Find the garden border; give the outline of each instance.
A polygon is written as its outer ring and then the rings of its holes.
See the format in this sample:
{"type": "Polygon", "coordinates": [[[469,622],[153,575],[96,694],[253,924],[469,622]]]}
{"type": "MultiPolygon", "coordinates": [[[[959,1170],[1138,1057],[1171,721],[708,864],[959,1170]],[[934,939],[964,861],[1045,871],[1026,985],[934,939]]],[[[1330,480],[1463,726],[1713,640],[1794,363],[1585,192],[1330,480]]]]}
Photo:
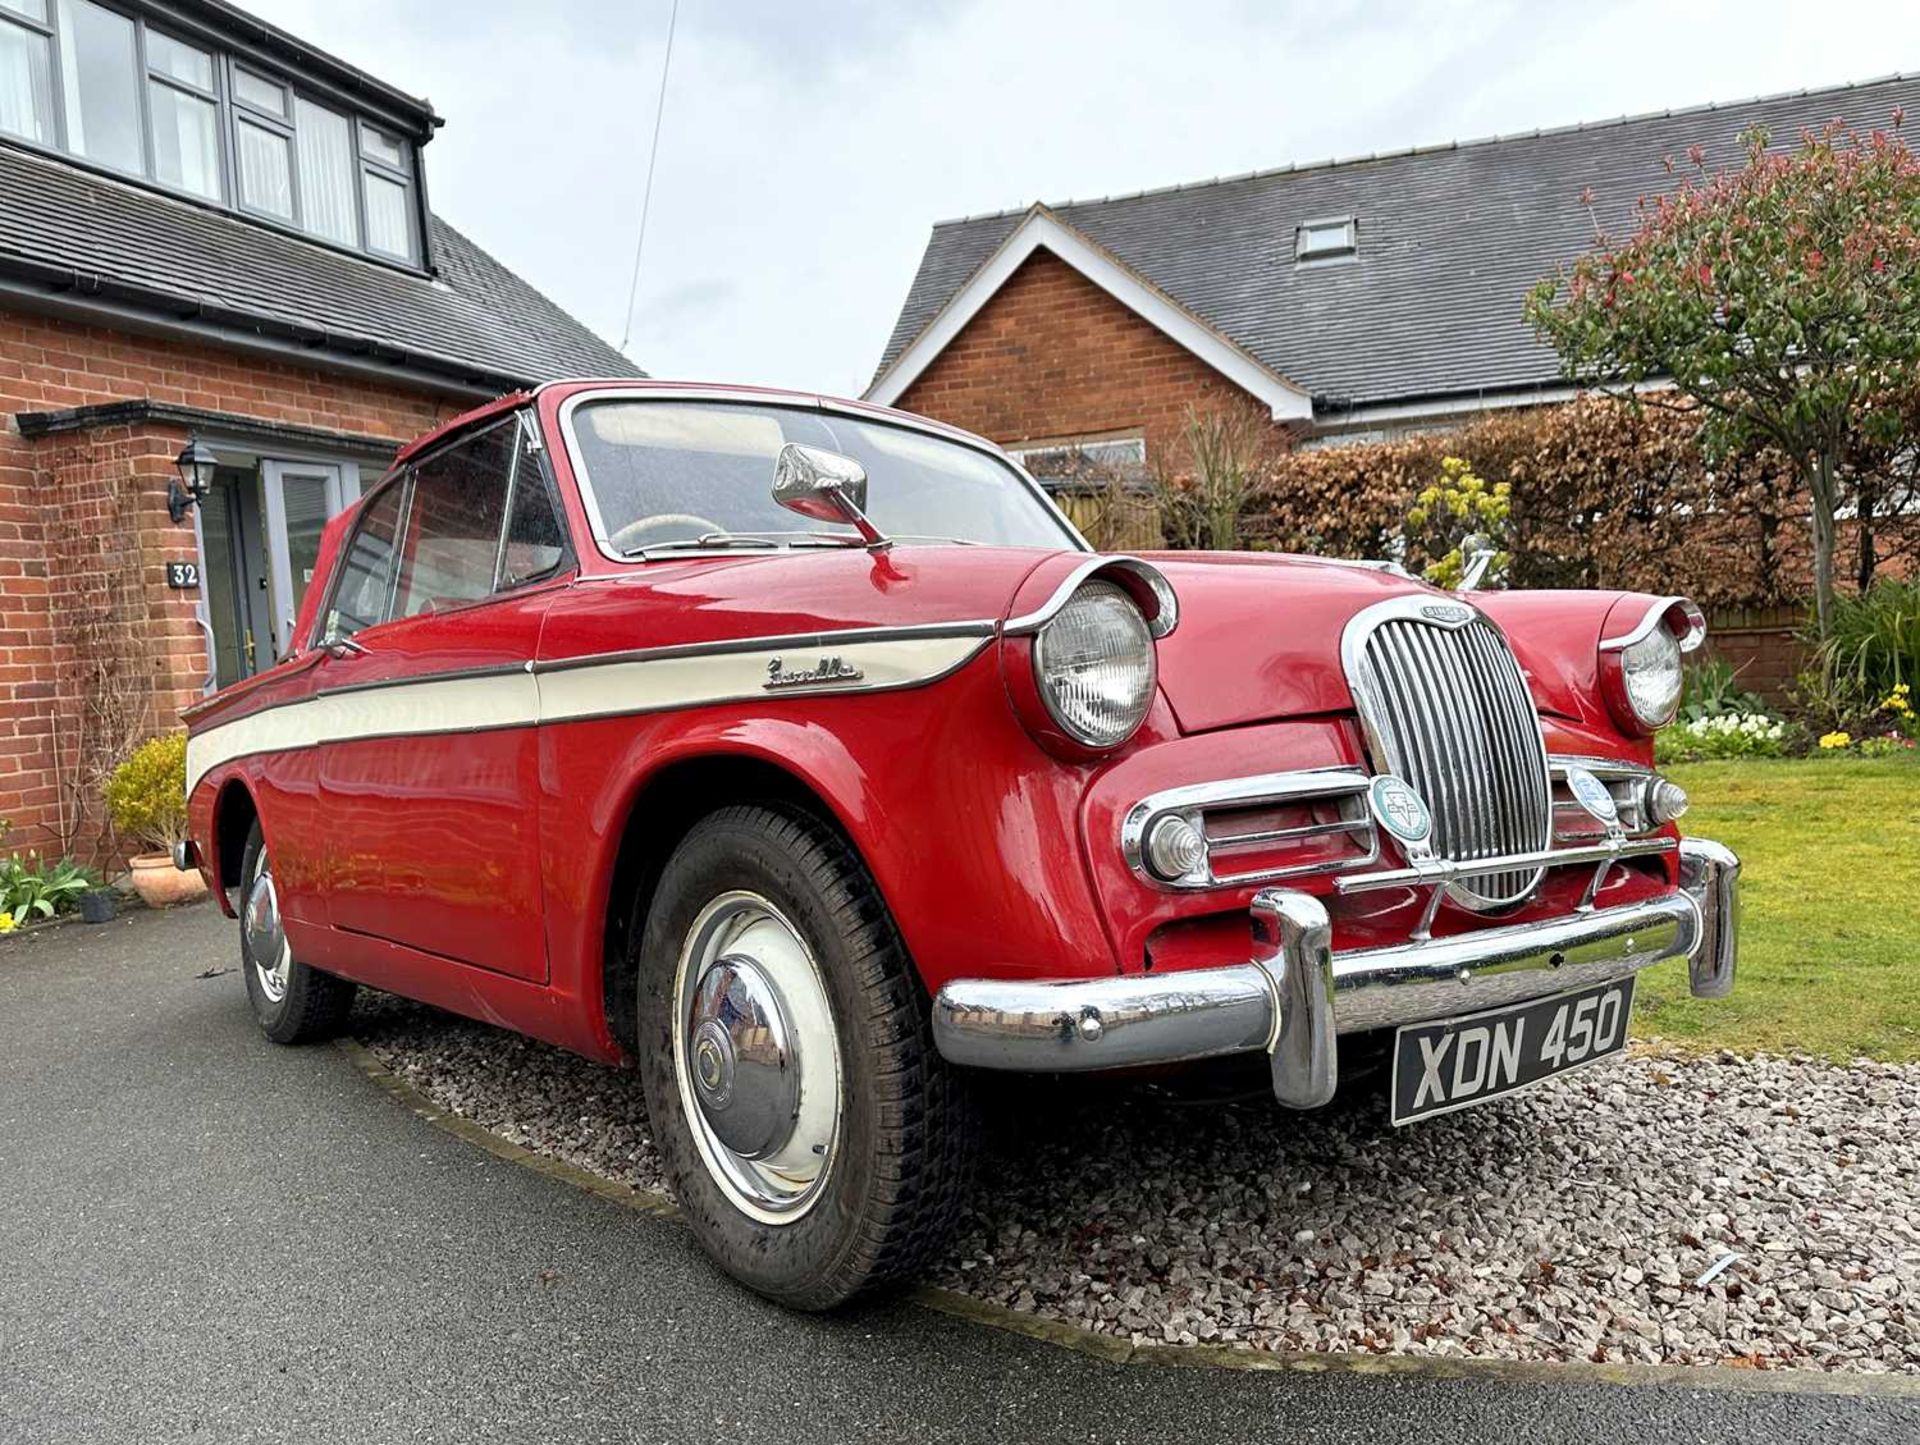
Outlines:
{"type": "MultiPolygon", "coordinates": [[[[1764,1370],[1719,1366],[1527,1361],[1465,1357],[1267,1351],[1233,1345],[1138,1343],[1025,1313],[936,1286],[918,1285],[905,1295],[910,1302],[957,1319],[1029,1338],[1112,1364],[1273,1372],[1495,1379],[1515,1382],[1678,1388],[1754,1393],[1920,1398],[1920,1377],[1787,1369],[1764,1370]]],[[[387,1067],[357,1038],[341,1037],[335,1045],[372,1082],[425,1122],[494,1156],[654,1218],[680,1223],[681,1211],[666,1195],[625,1185],[520,1145],[434,1102],[387,1067]]]]}

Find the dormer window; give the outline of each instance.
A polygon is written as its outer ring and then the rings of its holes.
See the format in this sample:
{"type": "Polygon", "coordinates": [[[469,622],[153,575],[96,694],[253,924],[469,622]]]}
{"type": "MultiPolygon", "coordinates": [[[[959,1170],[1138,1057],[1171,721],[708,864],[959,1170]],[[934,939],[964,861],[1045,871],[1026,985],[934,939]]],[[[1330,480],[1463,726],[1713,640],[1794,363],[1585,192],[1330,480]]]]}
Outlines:
{"type": "Polygon", "coordinates": [[[1295,260],[1299,263],[1315,263],[1351,259],[1357,254],[1357,223],[1354,217],[1340,217],[1310,221],[1302,224],[1297,228],[1295,260]]]}
{"type": "Polygon", "coordinates": [[[421,260],[416,150],[406,137],[325,97],[326,89],[157,28],[130,2],[124,10],[90,0],[0,0],[0,135],[65,153],[99,167],[295,229],[324,242],[412,265],[421,260]]]}

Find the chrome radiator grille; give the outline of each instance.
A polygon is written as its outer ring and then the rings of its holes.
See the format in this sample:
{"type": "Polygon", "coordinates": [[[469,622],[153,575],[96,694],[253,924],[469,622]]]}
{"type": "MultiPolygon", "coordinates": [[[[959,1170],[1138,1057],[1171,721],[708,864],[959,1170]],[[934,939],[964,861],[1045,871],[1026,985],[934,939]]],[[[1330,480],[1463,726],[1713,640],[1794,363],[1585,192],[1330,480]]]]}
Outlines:
{"type": "MultiPolygon", "coordinates": [[[[1378,770],[1396,773],[1420,792],[1433,813],[1433,848],[1437,855],[1457,862],[1537,851],[1551,844],[1552,802],[1547,760],[1536,712],[1518,665],[1501,634],[1477,613],[1459,604],[1411,598],[1376,605],[1353,619],[1343,644],[1348,676],[1378,770]]],[[[1468,908],[1488,910],[1520,902],[1536,887],[1544,870],[1533,868],[1476,876],[1454,884],[1449,895],[1468,908]]]]}

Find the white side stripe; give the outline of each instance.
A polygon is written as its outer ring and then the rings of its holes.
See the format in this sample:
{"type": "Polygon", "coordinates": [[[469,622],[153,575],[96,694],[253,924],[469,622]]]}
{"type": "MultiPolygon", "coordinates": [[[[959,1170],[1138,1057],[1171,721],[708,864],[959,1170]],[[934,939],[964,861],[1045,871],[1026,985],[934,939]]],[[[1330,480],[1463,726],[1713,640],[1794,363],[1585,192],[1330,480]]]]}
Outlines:
{"type": "Polygon", "coordinates": [[[812,697],[898,689],[934,681],[971,660],[991,639],[980,635],[888,638],[799,648],[638,657],[536,673],[526,670],[342,690],[255,713],[190,736],[187,751],[188,796],[209,771],[246,755],[311,748],[330,742],[389,736],[413,736],[535,725],[765,698],[812,697]],[[765,687],[775,658],[788,672],[813,668],[834,657],[860,677],[771,691],[765,687]]]}

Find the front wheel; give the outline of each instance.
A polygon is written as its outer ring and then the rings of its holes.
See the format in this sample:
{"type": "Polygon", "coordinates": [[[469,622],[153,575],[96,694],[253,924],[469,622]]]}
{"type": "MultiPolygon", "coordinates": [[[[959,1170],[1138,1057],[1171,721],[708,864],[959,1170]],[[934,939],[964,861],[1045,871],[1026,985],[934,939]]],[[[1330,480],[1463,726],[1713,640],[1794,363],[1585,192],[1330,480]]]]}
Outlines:
{"type": "Polygon", "coordinates": [[[278,891],[264,838],[257,819],[251,828],[243,855],[240,911],[242,968],[247,995],[260,1028],[271,1040],[284,1044],[296,1044],[332,1037],[344,1025],[353,1003],[355,985],[299,962],[292,954],[281,916],[278,891]]]}
{"type": "Polygon", "coordinates": [[[932,1047],[928,1002],[878,890],[843,837],[799,811],[743,805],[718,811],[697,824],[679,845],[661,876],[636,959],[641,1074],[668,1178],[700,1243],[729,1274],[762,1294],[795,1308],[822,1309],[917,1272],[947,1239],[972,1162],[972,1114],[960,1083],[932,1047]]]}

